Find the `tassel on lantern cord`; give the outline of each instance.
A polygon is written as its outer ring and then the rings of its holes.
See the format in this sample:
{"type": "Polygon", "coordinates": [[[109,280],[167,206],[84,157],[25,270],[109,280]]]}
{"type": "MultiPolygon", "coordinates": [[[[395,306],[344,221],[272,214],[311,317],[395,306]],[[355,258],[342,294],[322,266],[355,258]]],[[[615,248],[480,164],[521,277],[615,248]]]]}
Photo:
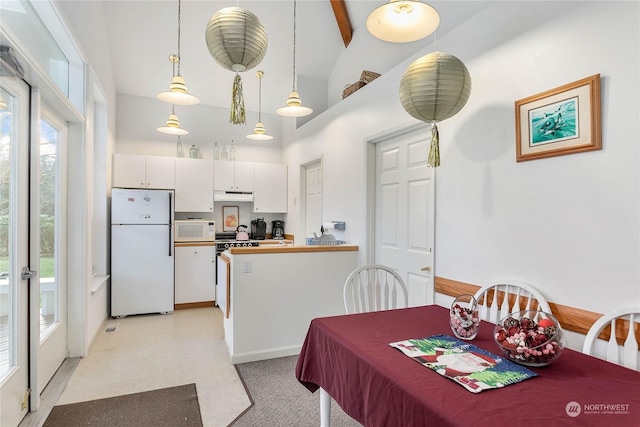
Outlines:
{"type": "Polygon", "coordinates": [[[234,81],[232,91],[232,103],[230,115],[230,123],[235,124],[246,124],[245,108],[244,103],[242,84],[240,75],[237,72],[234,81]]]}
{"type": "Polygon", "coordinates": [[[431,142],[429,154],[428,159],[428,165],[432,167],[436,167],[440,166],[439,140],[439,135],[436,123],[432,121],[431,138],[431,142]]]}

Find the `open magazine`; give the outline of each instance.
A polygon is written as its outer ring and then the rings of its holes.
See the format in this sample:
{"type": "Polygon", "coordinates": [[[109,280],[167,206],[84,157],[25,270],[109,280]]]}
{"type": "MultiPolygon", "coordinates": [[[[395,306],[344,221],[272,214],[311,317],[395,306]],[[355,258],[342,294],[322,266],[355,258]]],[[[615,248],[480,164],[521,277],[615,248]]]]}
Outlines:
{"type": "Polygon", "coordinates": [[[412,339],[391,343],[389,345],[400,350],[406,355],[443,376],[451,379],[460,384],[473,393],[478,393],[484,390],[498,388],[523,381],[534,377],[538,374],[522,366],[495,355],[470,343],[464,342],[448,335],[436,335],[419,339],[412,339]]]}

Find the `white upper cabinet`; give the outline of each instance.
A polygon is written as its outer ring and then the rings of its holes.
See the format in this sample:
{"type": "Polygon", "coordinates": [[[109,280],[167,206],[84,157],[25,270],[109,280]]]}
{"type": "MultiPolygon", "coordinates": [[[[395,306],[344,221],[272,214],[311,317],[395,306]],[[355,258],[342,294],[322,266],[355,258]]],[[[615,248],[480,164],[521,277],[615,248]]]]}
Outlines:
{"type": "Polygon", "coordinates": [[[203,159],[175,158],[175,212],[213,212],[213,164],[211,160],[203,159]]]}
{"type": "Polygon", "coordinates": [[[175,189],[175,158],[163,156],[149,156],[117,153],[113,155],[113,187],[130,188],[169,189],[175,189]]]}
{"type": "Polygon", "coordinates": [[[214,189],[217,191],[227,191],[250,192],[254,191],[254,162],[224,161],[214,161],[214,189]]]}
{"type": "Polygon", "coordinates": [[[254,168],[254,213],[287,213],[287,166],[282,164],[260,163],[255,163],[254,168]]]}

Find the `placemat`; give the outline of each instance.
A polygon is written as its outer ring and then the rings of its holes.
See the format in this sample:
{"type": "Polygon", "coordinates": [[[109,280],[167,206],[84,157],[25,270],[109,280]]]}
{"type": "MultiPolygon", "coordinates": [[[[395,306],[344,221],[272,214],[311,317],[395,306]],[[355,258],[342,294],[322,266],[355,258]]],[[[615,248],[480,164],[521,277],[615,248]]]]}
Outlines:
{"type": "Polygon", "coordinates": [[[447,335],[436,335],[424,338],[404,340],[388,344],[411,358],[441,375],[456,382],[472,393],[478,393],[484,390],[499,388],[538,376],[538,374],[520,365],[514,363],[476,346],[447,335]]]}

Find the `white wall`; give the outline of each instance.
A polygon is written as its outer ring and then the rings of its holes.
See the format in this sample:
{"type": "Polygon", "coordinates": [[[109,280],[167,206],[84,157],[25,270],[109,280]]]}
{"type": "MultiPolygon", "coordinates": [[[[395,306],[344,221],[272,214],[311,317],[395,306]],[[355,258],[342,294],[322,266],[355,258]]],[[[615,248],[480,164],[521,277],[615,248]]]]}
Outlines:
{"type": "Polygon", "coordinates": [[[108,40],[102,3],[92,2],[56,1],[66,22],[67,21],[76,40],[80,41],[78,47],[89,64],[86,70],[87,88],[85,103],[87,107],[83,133],[84,157],[72,152],[71,158],[81,159],[84,165],[77,164],[72,166],[84,182],[85,188],[84,195],[77,195],[83,186],[78,181],[70,183],[70,200],[78,200],[77,204],[69,206],[73,213],[78,211],[86,223],[74,246],[70,248],[70,254],[79,254],[70,258],[75,260],[84,256],[85,269],[78,269],[77,277],[70,277],[69,286],[69,338],[70,356],[87,356],[89,347],[104,321],[108,316],[108,286],[103,286],[96,290],[92,291],[93,282],[91,277],[92,265],[102,265],[98,274],[106,274],[102,267],[108,268],[105,251],[92,251],[92,222],[103,226],[101,237],[109,236],[109,215],[108,204],[93,205],[93,193],[105,196],[110,193],[111,168],[99,171],[94,171],[94,163],[101,164],[101,159],[110,158],[115,145],[116,123],[116,95],[110,58],[108,40]],[[96,123],[96,107],[101,115],[106,113],[106,123],[96,123]],[[100,260],[92,260],[88,252],[100,256],[100,260]],[[100,182],[104,185],[99,188],[89,188],[96,182],[100,182]],[[93,133],[96,127],[105,134],[97,135],[93,133]]]}
{"type": "MultiPolygon", "coordinates": [[[[274,114],[262,114],[262,119],[268,132],[275,139],[267,141],[256,141],[247,139],[246,135],[252,133],[258,118],[256,113],[247,112],[247,125],[234,125],[229,123],[229,109],[198,104],[194,106],[175,106],[182,127],[188,130],[189,134],[181,138],[187,157],[189,147],[193,144],[200,148],[203,158],[213,159],[213,145],[216,141],[222,151],[223,145],[229,148],[233,139],[236,150],[236,161],[258,161],[268,163],[281,163],[281,119],[274,114]]],[[[115,150],[120,153],[175,156],[177,137],[160,133],[155,129],[164,126],[172,106],[156,99],[155,94],[145,97],[122,94],[117,95],[117,140],[115,150]]]]}
{"type": "MultiPolygon", "coordinates": [[[[553,14],[540,2],[498,2],[438,41],[437,49],[458,56],[468,67],[474,84],[468,105],[456,116],[439,124],[442,166],[436,170],[436,275],[480,285],[502,277],[514,277],[536,286],[552,301],[601,313],[640,300],[639,247],[639,167],[638,136],[640,55],[637,2],[554,2],[553,14]],[[515,162],[514,101],[599,73],[602,78],[602,150],[520,163],[515,162]]],[[[288,229],[297,234],[301,230],[300,205],[294,206],[292,197],[299,196],[299,166],[314,158],[322,157],[324,168],[324,221],[346,220],[349,243],[365,244],[365,140],[388,129],[415,122],[399,105],[398,85],[409,59],[297,130],[286,128],[283,149],[290,176],[288,229]]],[[[433,50],[428,47],[416,58],[433,50]]]]}

